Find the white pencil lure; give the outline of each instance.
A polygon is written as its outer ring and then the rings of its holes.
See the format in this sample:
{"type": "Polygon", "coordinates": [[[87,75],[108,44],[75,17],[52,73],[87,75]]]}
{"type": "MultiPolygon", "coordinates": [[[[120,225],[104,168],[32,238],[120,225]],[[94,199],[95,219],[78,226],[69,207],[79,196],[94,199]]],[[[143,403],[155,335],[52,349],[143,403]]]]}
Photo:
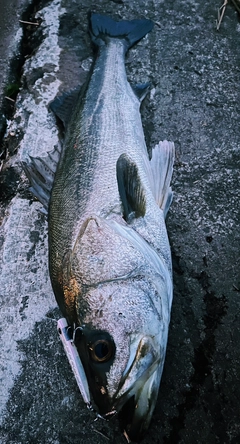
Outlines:
{"type": "Polygon", "coordinates": [[[58,319],[57,327],[59,335],[61,340],[69,362],[72,370],[74,374],[79,389],[84,401],[89,409],[92,409],[88,384],[84,369],[78,353],[77,349],[71,336],[69,327],[65,318],[58,319]]]}

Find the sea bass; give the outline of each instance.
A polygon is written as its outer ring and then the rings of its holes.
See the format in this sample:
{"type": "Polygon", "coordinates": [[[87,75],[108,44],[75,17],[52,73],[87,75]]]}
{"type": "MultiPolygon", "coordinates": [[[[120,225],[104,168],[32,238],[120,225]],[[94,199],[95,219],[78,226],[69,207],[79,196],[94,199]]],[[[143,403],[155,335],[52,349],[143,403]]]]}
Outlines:
{"type": "Polygon", "coordinates": [[[90,20],[90,34],[93,42],[98,48],[98,53],[89,79],[82,93],[74,100],[74,92],[53,102],[52,109],[63,120],[66,130],[64,143],[54,180],[49,207],[49,266],[52,285],[58,304],[73,333],[73,340],[82,363],[89,388],[100,413],[107,416],[114,412],[121,412],[126,432],[131,439],[139,440],[148,428],[156,402],[165,357],[172,299],[172,270],[170,249],[165,223],[165,218],[172,200],[171,180],[174,157],[174,146],[172,142],[162,141],[154,148],[150,159],[145,142],[140,113],[140,105],[148,90],[148,84],[131,86],[127,79],[125,68],[125,54],[129,48],[151,31],[153,24],[150,20],[137,20],[117,22],[107,17],[92,13],[90,20]],[[72,109],[71,117],[67,105],[70,101],[72,109]]]}

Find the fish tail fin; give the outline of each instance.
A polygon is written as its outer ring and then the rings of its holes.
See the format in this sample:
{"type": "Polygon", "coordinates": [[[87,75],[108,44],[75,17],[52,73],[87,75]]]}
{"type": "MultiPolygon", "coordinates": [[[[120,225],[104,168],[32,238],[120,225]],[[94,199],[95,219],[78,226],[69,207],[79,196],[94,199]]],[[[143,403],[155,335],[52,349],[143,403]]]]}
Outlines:
{"type": "Polygon", "coordinates": [[[126,46],[126,51],[137,42],[142,39],[145,35],[151,31],[153,27],[153,23],[151,20],[143,19],[133,20],[129,21],[123,20],[119,22],[112,19],[110,17],[94,13],[90,13],[89,27],[89,31],[93,42],[98,46],[104,45],[107,41],[107,37],[118,38],[124,39],[126,46]]]}
{"type": "Polygon", "coordinates": [[[173,167],[175,152],[174,143],[166,141],[160,142],[155,147],[152,152],[152,157],[150,163],[151,170],[152,176],[152,188],[155,199],[160,208],[163,210],[165,218],[172,202],[173,194],[170,184],[172,176],[173,171],[173,167]]]}

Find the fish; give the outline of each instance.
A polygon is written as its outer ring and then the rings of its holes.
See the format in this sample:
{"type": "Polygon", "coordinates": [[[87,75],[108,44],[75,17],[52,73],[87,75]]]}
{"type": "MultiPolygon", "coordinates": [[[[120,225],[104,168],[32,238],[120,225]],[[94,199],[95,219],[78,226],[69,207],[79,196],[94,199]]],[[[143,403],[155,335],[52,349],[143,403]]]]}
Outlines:
{"type": "Polygon", "coordinates": [[[55,99],[51,105],[51,109],[64,125],[65,135],[59,161],[54,153],[48,160],[32,159],[32,166],[25,166],[25,170],[32,184],[32,190],[48,210],[49,247],[49,270],[53,290],[60,309],[72,334],[72,342],[76,349],[84,376],[85,398],[89,401],[88,388],[100,414],[106,418],[118,412],[123,430],[131,440],[138,441],[147,432],[156,403],[165,359],[173,293],[171,253],[165,221],[173,196],[171,182],[174,160],[174,142],[160,141],[153,149],[150,157],[146,144],[141,120],[140,107],[150,87],[149,83],[132,85],[128,82],[125,65],[125,56],[128,50],[153,29],[153,22],[146,19],[116,21],[107,16],[91,13],[89,21],[89,32],[97,53],[89,78],[83,88],[71,91],[55,99]]]}

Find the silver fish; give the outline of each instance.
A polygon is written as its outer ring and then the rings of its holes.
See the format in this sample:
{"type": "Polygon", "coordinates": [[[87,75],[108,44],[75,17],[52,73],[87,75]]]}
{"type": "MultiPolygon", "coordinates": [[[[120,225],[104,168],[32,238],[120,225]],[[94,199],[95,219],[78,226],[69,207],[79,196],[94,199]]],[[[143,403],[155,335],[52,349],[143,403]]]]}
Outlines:
{"type": "Polygon", "coordinates": [[[137,20],[117,22],[107,17],[92,13],[90,21],[90,33],[93,41],[99,48],[90,78],[83,92],[75,99],[76,92],[55,101],[51,107],[62,120],[66,128],[65,141],[54,179],[49,208],[49,261],[50,275],[55,296],[61,310],[73,332],[73,340],[84,368],[91,393],[100,413],[107,416],[114,412],[120,412],[124,427],[130,439],[139,440],[148,428],[157,398],[166,350],[172,298],[172,270],[170,249],[165,223],[165,218],[172,200],[171,180],[174,158],[174,146],[172,142],[162,141],[154,148],[150,159],[147,150],[140,115],[140,105],[148,90],[148,85],[129,86],[125,69],[125,52],[153,28],[150,20],[137,20]],[[71,118],[67,105],[70,101],[72,108],[71,118]]]}

